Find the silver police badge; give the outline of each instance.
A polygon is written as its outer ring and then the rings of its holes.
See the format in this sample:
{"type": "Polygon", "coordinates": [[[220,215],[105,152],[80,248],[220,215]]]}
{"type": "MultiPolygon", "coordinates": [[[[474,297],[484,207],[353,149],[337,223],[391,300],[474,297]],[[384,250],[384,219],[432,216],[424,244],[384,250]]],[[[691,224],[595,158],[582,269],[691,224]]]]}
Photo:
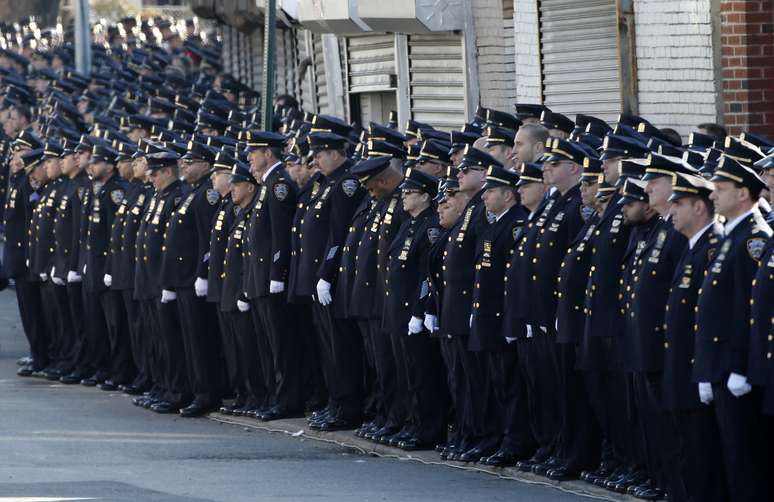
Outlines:
{"type": "Polygon", "coordinates": [[[436,227],[432,227],[427,230],[427,233],[429,241],[434,244],[438,239],[440,237],[441,231],[440,229],[436,227]]]}
{"type": "Polygon", "coordinates": [[[289,188],[287,184],[283,183],[276,183],[273,188],[273,192],[275,196],[279,201],[284,201],[287,196],[289,192],[289,188]]]}
{"type": "Polygon", "coordinates": [[[347,179],[342,182],[342,189],[346,195],[350,197],[354,195],[357,190],[359,186],[359,181],[352,179],[347,179]]]}
{"type": "Polygon", "coordinates": [[[220,197],[219,193],[215,190],[210,188],[211,189],[207,189],[206,194],[206,199],[207,201],[210,205],[214,205],[219,201],[220,197]]]}
{"type": "Polygon", "coordinates": [[[766,241],[762,238],[752,238],[748,239],[746,244],[748,252],[753,259],[757,261],[760,260],[766,241]]]}
{"type": "Polygon", "coordinates": [[[110,197],[112,202],[117,205],[121,204],[124,198],[124,191],[120,189],[116,189],[110,192],[110,197]]]}

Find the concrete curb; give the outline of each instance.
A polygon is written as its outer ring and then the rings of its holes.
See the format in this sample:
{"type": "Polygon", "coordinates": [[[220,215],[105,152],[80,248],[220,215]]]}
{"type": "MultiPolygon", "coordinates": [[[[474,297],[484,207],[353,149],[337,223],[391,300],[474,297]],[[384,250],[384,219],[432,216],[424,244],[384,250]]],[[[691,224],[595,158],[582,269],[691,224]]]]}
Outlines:
{"type": "Polygon", "coordinates": [[[557,482],[529,473],[525,473],[513,468],[500,468],[457,462],[443,462],[435,451],[406,452],[400,449],[373,443],[357,437],[350,431],[323,432],[315,431],[309,428],[305,419],[292,419],[263,422],[250,418],[230,416],[211,412],[206,418],[219,422],[267,432],[282,433],[295,437],[300,437],[330,443],[356,451],[362,454],[441,466],[473,472],[477,472],[530,484],[542,485],[557,490],[599,500],[622,502],[632,502],[640,500],[630,496],[613,493],[580,481],[557,482]]]}

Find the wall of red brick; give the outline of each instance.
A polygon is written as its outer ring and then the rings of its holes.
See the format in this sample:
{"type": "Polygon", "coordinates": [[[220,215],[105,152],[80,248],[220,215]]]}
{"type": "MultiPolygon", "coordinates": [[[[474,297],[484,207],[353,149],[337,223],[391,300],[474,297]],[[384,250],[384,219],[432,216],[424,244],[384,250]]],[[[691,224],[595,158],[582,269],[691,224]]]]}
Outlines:
{"type": "Polygon", "coordinates": [[[724,121],[731,134],[737,134],[745,130],[765,134],[774,138],[774,0],[751,0],[741,1],[721,0],[720,6],[722,87],[724,110],[724,121]]]}

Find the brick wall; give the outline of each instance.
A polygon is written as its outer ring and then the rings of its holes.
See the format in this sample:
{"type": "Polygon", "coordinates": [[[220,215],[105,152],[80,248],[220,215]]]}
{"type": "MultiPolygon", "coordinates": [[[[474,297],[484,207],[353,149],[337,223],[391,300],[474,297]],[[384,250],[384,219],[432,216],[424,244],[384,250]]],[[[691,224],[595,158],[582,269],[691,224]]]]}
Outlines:
{"type": "Polygon", "coordinates": [[[734,134],[747,130],[774,136],[774,37],[773,33],[774,15],[771,1],[761,0],[733,1],[722,0],[720,5],[721,13],[721,58],[723,87],[724,119],[729,131],[734,134]]]}
{"type": "Polygon", "coordinates": [[[513,105],[510,101],[508,88],[512,85],[513,74],[507,71],[506,62],[506,53],[503,28],[503,9],[502,0],[473,0],[473,21],[475,32],[478,68],[480,101],[481,106],[507,111],[511,109],[513,105]]]}
{"type": "Polygon", "coordinates": [[[515,44],[516,72],[516,97],[518,102],[527,103],[542,103],[542,91],[538,23],[537,0],[514,0],[514,20],[516,37],[515,44]]]}
{"type": "Polygon", "coordinates": [[[658,127],[672,127],[685,137],[701,122],[718,122],[716,100],[717,94],[712,44],[711,0],[636,0],[634,4],[635,38],[638,86],[639,114],[651,121],[658,127]]]}

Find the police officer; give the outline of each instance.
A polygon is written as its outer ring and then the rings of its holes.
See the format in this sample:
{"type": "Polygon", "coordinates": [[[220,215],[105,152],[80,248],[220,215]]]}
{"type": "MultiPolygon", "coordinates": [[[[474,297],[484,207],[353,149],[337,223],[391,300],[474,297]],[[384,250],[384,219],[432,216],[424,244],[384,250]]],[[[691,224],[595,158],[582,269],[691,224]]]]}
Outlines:
{"type": "Polygon", "coordinates": [[[704,402],[714,401],[730,495],[733,500],[764,500],[771,497],[770,480],[765,477],[766,456],[760,412],[762,395],[759,388],[753,388],[747,380],[750,333],[750,303],[752,283],[767,240],[773,233],[757,209],[758,196],[766,186],[754,170],[728,157],[722,157],[712,179],[716,185],[711,197],[718,213],[725,217],[724,236],[702,282],[698,297],[695,329],[696,349],[693,379],[699,383],[700,399],[704,402]]]}
{"type": "Polygon", "coordinates": [[[220,395],[223,385],[220,363],[221,351],[218,328],[212,306],[206,302],[207,285],[207,269],[212,221],[220,196],[212,187],[209,174],[216,153],[207,146],[192,140],[188,142],[185,155],[181,159],[183,178],[187,184],[185,196],[170,217],[165,233],[161,265],[161,276],[162,296],[165,291],[173,293],[179,316],[184,352],[184,363],[189,387],[194,395],[193,401],[178,411],[184,417],[197,417],[220,406],[220,395]]]}
{"type": "Polygon", "coordinates": [[[273,370],[273,380],[267,381],[271,396],[270,408],[257,417],[265,421],[303,416],[303,398],[300,359],[296,353],[298,333],[288,308],[286,287],[290,260],[292,219],[296,208],[297,187],[285,170],[282,161],[282,150],[285,145],[285,137],[277,133],[250,131],[247,138],[248,156],[251,172],[259,184],[257,200],[251,212],[245,245],[247,254],[245,289],[252,308],[254,321],[261,326],[258,331],[268,337],[268,357],[261,355],[263,363],[273,370]]]}
{"type": "Polygon", "coordinates": [[[664,369],[662,377],[662,401],[664,410],[671,415],[679,437],[680,457],[667,468],[678,472],[682,477],[685,496],[698,500],[719,501],[728,499],[723,463],[720,449],[719,434],[711,405],[702,404],[691,377],[694,355],[693,328],[697,295],[703,279],[703,272],[717,251],[717,246],[722,238],[722,226],[716,221],[714,207],[709,197],[714,187],[712,183],[696,175],[680,173],[673,178],[670,213],[673,227],[688,240],[672,277],[664,316],[664,369]]]}
{"type": "Polygon", "coordinates": [[[327,431],[357,427],[363,412],[362,399],[362,340],[353,321],[336,319],[332,314],[332,284],[339,266],[342,248],[346,235],[347,225],[366,192],[350,171],[352,163],[346,156],[346,139],[334,133],[314,132],[309,137],[315,163],[325,177],[317,196],[310,201],[311,206],[304,218],[301,229],[302,248],[307,248],[313,257],[308,270],[301,269],[298,273],[312,273],[318,278],[314,310],[318,332],[321,342],[323,371],[328,374],[329,405],[327,414],[309,424],[315,429],[327,431]]]}
{"type": "Polygon", "coordinates": [[[529,213],[518,201],[518,191],[519,174],[504,167],[490,166],[487,171],[482,200],[490,217],[490,224],[481,230],[478,240],[475,261],[475,282],[471,320],[471,335],[469,347],[488,358],[488,388],[484,390],[490,393],[487,401],[489,421],[495,425],[495,435],[499,448],[492,452],[483,452],[481,461],[489,465],[503,466],[510,465],[532,453],[534,441],[530,430],[526,402],[526,393],[512,338],[505,338],[501,332],[504,307],[505,273],[516,238],[529,213]]]}
{"type": "MultiPolygon", "coordinates": [[[[244,294],[244,261],[247,256],[243,251],[247,224],[254,206],[258,187],[257,180],[251,175],[249,166],[240,160],[230,159],[232,167],[231,174],[231,193],[234,215],[223,256],[222,287],[220,306],[229,340],[233,343],[233,348],[226,345],[226,354],[235,354],[239,381],[233,390],[237,392],[237,401],[223,411],[238,416],[245,416],[251,413],[268,411],[267,403],[270,395],[261,366],[261,359],[258,355],[258,335],[250,312],[251,306],[244,294]]],[[[226,162],[224,152],[219,152],[216,164],[220,165],[226,162]]]]}
{"type": "Polygon", "coordinates": [[[108,288],[104,282],[105,270],[108,265],[108,255],[112,226],[125,195],[126,183],[116,172],[115,163],[118,152],[106,144],[98,143],[93,146],[90,159],[89,173],[94,185],[94,194],[90,202],[86,244],[86,259],[84,275],[84,286],[90,294],[96,296],[99,301],[99,308],[94,309],[93,314],[97,325],[104,323],[108,337],[109,344],[101,352],[102,344],[95,344],[99,351],[95,355],[98,371],[101,366],[107,373],[104,380],[95,377],[95,382],[103,390],[116,390],[118,385],[131,383],[135,376],[136,371],[132,357],[128,324],[121,294],[108,288]]]}

